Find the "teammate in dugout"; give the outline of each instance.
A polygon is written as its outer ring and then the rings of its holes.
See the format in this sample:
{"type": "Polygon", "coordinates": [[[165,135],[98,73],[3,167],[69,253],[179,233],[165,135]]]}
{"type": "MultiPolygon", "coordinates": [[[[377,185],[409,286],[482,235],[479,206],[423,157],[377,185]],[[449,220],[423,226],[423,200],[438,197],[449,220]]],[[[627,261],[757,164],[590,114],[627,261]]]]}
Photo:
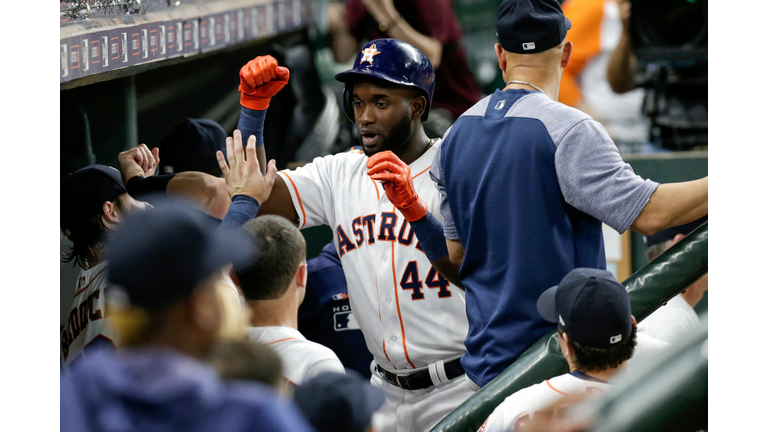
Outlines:
{"type": "Polygon", "coordinates": [[[219,327],[223,319],[216,290],[219,271],[231,264],[238,268],[249,263],[258,251],[234,230],[218,228],[212,220],[188,204],[170,201],[158,204],[152,211],[140,212],[128,217],[110,240],[108,258],[110,263],[109,288],[109,306],[114,312],[116,329],[121,335],[121,349],[115,352],[101,352],[76,363],[68,372],[61,375],[60,390],[60,423],[62,431],[113,431],[117,430],[192,431],[308,431],[312,430],[292,404],[279,398],[267,385],[242,381],[222,382],[213,367],[203,363],[219,339],[219,327]]]}
{"type": "Polygon", "coordinates": [[[607,268],[601,228],[604,222],[621,233],[630,228],[645,235],[665,228],[689,222],[708,214],[708,178],[682,183],[660,184],[637,176],[623,159],[603,127],[583,112],[556,102],[563,69],[568,66],[573,44],[564,40],[570,25],[556,0],[504,0],[499,9],[495,50],[507,86],[487,97],[463,114],[443,137],[443,143],[431,165],[430,174],[441,194],[440,204],[419,199],[420,190],[414,189],[409,168],[394,152],[376,154],[368,161],[372,179],[381,180],[392,203],[401,209],[435,266],[446,276],[458,271],[467,296],[467,314],[470,325],[462,364],[469,378],[482,388],[555,326],[539,317],[535,305],[538,295],[576,267],[607,268]]]}
{"type": "Polygon", "coordinates": [[[74,261],[82,269],[79,274],[73,300],[73,306],[61,334],[61,363],[68,366],[87,351],[103,348],[114,348],[116,344],[116,334],[109,324],[105,306],[108,262],[106,258],[106,243],[112,232],[128,214],[150,207],[146,202],[134,200],[127,192],[122,183],[120,170],[104,165],[90,165],[69,174],[62,181],[60,195],[61,200],[60,221],[62,231],[73,243],[72,251],[62,259],[66,262],[74,261]]]}
{"type": "Polygon", "coordinates": [[[298,329],[298,309],[304,298],[307,280],[306,243],[299,230],[283,217],[272,215],[266,215],[247,222],[242,228],[248,238],[260,251],[258,257],[248,266],[236,272],[236,276],[250,311],[250,326],[246,329],[248,340],[270,346],[282,359],[285,391],[290,394],[294,387],[324,372],[346,373],[344,366],[331,349],[306,339],[298,329]]]}
{"type": "MultiPolygon", "coordinates": [[[[386,150],[394,151],[415,173],[414,182],[422,197],[435,207],[439,204],[439,194],[426,174],[441,142],[426,136],[421,122],[428,117],[434,85],[434,71],[427,58],[411,45],[392,39],[379,39],[368,42],[356,57],[353,68],[336,76],[345,86],[343,98],[347,117],[356,124],[363,150],[356,150],[320,158],[296,170],[279,172],[267,201],[259,201],[261,214],[280,214],[301,228],[328,224],[335,233],[335,242],[347,281],[350,303],[374,360],[372,364],[372,384],[385,390],[387,401],[382,409],[387,422],[381,431],[427,431],[472,394],[459,360],[465,350],[463,342],[467,332],[464,293],[433,267],[403,215],[390,201],[381,185],[367,176],[368,157],[386,150]]],[[[289,79],[289,71],[268,56],[253,59],[241,69],[241,102],[243,109],[237,131],[227,145],[227,159],[232,163],[242,145],[241,133],[248,137],[248,148],[258,144],[259,159],[264,160],[262,131],[265,111],[271,99],[289,79]]],[[[218,153],[219,163],[226,176],[226,162],[223,154],[218,153]]]]}
{"type": "Polygon", "coordinates": [[[537,302],[538,313],[547,321],[558,325],[558,340],[561,351],[569,367],[569,372],[523,389],[507,397],[491,414],[477,432],[519,431],[545,407],[566,395],[585,393],[599,394],[610,388],[610,378],[623,369],[633,354],[636,345],[637,323],[631,312],[629,297],[627,291],[610,272],[604,270],[577,268],[567,274],[559,284],[542,293],[537,302]]]}

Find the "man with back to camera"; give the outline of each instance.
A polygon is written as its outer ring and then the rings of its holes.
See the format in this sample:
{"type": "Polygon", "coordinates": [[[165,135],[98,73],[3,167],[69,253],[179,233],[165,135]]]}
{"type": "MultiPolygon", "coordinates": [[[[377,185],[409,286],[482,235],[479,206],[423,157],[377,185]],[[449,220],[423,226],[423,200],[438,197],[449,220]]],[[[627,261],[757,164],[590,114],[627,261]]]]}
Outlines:
{"type": "Polygon", "coordinates": [[[569,372],[521,390],[507,397],[493,412],[479,430],[485,432],[508,431],[518,430],[528,421],[537,415],[537,411],[566,395],[582,393],[600,393],[610,387],[610,379],[618,372],[624,368],[626,363],[633,355],[636,344],[637,323],[632,315],[628,293],[609,271],[602,270],[577,268],[567,274],[558,285],[542,293],[537,302],[538,312],[545,320],[558,326],[558,340],[562,354],[568,364],[569,372]]]}
{"type": "Polygon", "coordinates": [[[121,336],[121,349],[113,353],[103,352],[80,361],[61,377],[61,429],[68,431],[103,430],[173,430],[204,431],[225,429],[231,431],[311,431],[294,407],[279,399],[274,391],[261,384],[245,382],[222,382],[212,367],[202,362],[217,343],[221,315],[215,285],[222,268],[232,263],[237,267],[250,262],[256,252],[252,245],[238,233],[217,227],[210,219],[187,204],[169,203],[126,219],[111,241],[108,258],[110,262],[109,288],[110,308],[114,309],[116,327],[121,336]]]}
{"type": "MultiPolygon", "coordinates": [[[[428,430],[473,393],[465,379],[459,359],[465,351],[463,342],[467,328],[463,291],[452,284],[431,265],[409,225],[390,202],[381,186],[366,176],[367,157],[388,149],[395,151],[416,173],[415,184],[426,199],[435,205],[440,201],[437,191],[425,174],[440,144],[425,135],[421,122],[428,117],[434,82],[434,73],[428,60],[422,53],[404,42],[390,39],[369,41],[358,54],[352,69],[337,75],[337,79],[345,83],[344,99],[348,118],[356,122],[363,151],[356,150],[316,159],[303,167],[279,173],[267,201],[259,203],[262,214],[278,214],[302,228],[326,224],[335,232],[335,242],[347,282],[350,303],[374,359],[371,382],[387,392],[387,402],[382,410],[388,423],[382,426],[382,431],[428,430]]],[[[263,118],[270,99],[288,80],[289,72],[268,55],[252,60],[241,69],[241,102],[243,108],[238,129],[227,143],[227,160],[242,146],[241,134],[248,137],[248,147],[262,142],[263,118]]],[[[218,153],[220,166],[226,166],[224,154],[218,153]]]]}
{"type": "Polygon", "coordinates": [[[323,372],[345,373],[345,369],[338,357],[328,348],[306,339],[298,330],[298,309],[305,295],[307,275],[306,252],[306,243],[299,230],[284,217],[272,215],[265,215],[247,222],[242,228],[259,251],[258,257],[247,267],[236,272],[236,276],[250,312],[250,325],[246,330],[248,339],[269,346],[277,352],[283,363],[283,374],[287,382],[286,386],[295,386],[323,372]]]}
{"type": "Polygon", "coordinates": [[[445,227],[434,217],[437,207],[422,202],[410,184],[410,172],[393,153],[381,153],[370,158],[371,178],[383,181],[390,199],[406,216],[434,265],[446,275],[460,270],[460,282],[466,287],[469,330],[462,364],[470,379],[482,388],[540,338],[554,328],[537,314],[534,304],[540,293],[577,267],[606,269],[602,232],[603,222],[621,233],[630,228],[645,235],[697,219],[708,212],[708,177],[690,182],[661,184],[639,178],[625,162],[601,125],[582,112],[556,102],[562,70],[567,67],[573,45],[563,40],[570,25],[555,0],[506,0],[500,5],[497,23],[498,41],[494,47],[507,84],[463,114],[446,134],[442,146],[431,166],[430,173],[442,195],[440,209],[445,227]]]}
{"type": "Polygon", "coordinates": [[[346,280],[335,245],[332,240],[321,251],[318,256],[307,261],[307,286],[305,296],[298,313],[298,329],[307,339],[321,344],[333,350],[347,369],[352,369],[369,379],[371,375],[370,365],[373,358],[366,348],[365,340],[358,323],[350,308],[346,280]]]}

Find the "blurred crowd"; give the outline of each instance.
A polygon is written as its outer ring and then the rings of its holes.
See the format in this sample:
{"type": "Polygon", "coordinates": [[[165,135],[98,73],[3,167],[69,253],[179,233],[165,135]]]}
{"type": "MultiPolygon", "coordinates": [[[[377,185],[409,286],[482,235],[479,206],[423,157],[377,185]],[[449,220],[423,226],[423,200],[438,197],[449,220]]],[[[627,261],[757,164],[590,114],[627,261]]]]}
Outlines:
{"type": "MultiPolygon", "coordinates": [[[[388,132],[364,130],[364,93],[350,93],[360,78],[343,77],[330,87],[333,104],[313,113],[296,113],[293,135],[320,128],[336,133],[299,136],[288,154],[276,151],[269,139],[268,107],[287,83],[299,97],[323,93],[322,64],[287,69],[269,56],[259,56],[240,70],[242,112],[237,130],[229,131],[210,119],[190,118],[172,128],[156,146],[142,144],[119,153],[117,167],[93,163],[66,175],[61,182],[60,228],[68,247],[63,257],[61,298],[71,305],[60,321],[61,430],[165,430],[386,431],[429,430],[482,385],[449,397],[439,413],[427,419],[404,409],[432,400],[447,383],[464,379],[464,367],[452,357],[405,368],[381,368],[374,347],[361,330],[351,291],[348,253],[363,244],[366,224],[358,220],[354,237],[338,231],[317,257],[309,257],[301,230],[312,215],[312,200],[325,201],[327,195],[300,198],[302,181],[276,171],[357,146],[351,153],[372,157],[391,150],[404,160],[390,159],[384,174],[399,173],[414,142],[424,136],[425,153],[443,136],[461,137],[461,116],[495,94],[464,42],[461,18],[450,0],[349,0],[320,2],[325,43],[338,69],[357,72],[378,53],[370,42],[397,38],[429,61],[431,73],[426,107],[410,118],[401,137],[395,120],[388,132]],[[301,84],[307,72],[322,88],[301,84]],[[425,387],[410,389],[407,384],[425,381],[425,387]]],[[[627,290],[606,268],[603,255],[602,270],[586,264],[552,275],[556,283],[527,296],[539,331],[556,329],[559,352],[567,364],[567,372],[516,392],[500,403],[481,427],[480,431],[570,431],[590,429],[590,418],[569,415],[570,409],[628,380],[625,373],[673,352],[703,328],[695,308],[708,288],[706,275],[640,322],[632,314],[627,290]]],[[[524,95],[540,92],[600,123],[618,154],[671,151],[650,138],[650,123],[642,108],[646,90],[637,86],[630,31],[631,3],[626,0],[507,0],[491,2],[499,17],[525,27],[530,8],[541,8],[556,18],[563,35],[552,47],[571,53],[553,88],[514,79],[500,85],[524,95]]],[[[418,248],[434,267],[423,275],[428,288],[447,288],[461,304],[475,286],[471,271],[483,265],[470,261],[472,252],[464,238],[458,266],[451,246],[467,228],[456,216],[459,235],[450,238],[447,214],[446,188],[416,217],[417,199],[397,201],[414,189],[413,177],[424,172],[440,185],[435,161],[420,173],[402,169],[402,178],[370,176],[377,194],[404,217],[400,238],[409,222],[418,248]],[[428,207],[440,220],[437,243],[423,223],[428,207]],[[382,182],[402,181],[400,189],[376,186],[382,182]]],[[[623,229],[644,232],[649,262],[659,257],[706,221],[706,178],[703,184],[684,184],[675,190],[649,181],[637,181],[650,190],[623,229]],[[666,199],[686,208],[655,207],[653,228],[640,227],[641,210],[666,199]]],[[[512,77],[512,54],[503,31],[499,40],[489,40],[487,50],[497,50],[499,77],[512,77]]],[[[418,300],[419,273],[397,281],[418,300]]],[[[414,99],[424,95],[421,87],[388,79],[385,89],[416,88],[414,99]]],[[[466,317],[446,318],[445,327],[466,331],[466,317]]],[[[353,269],[369,277],[380,270],[375,263],[353,269]]],[[[462,198],[453,194],[450,210],[458,217],[462,198]]],[[[569,202],[565,218],[580,210],[569,202]]],[[[343,185],[320,183],[334,192],[343,185]]],[[[493,348],[510,342],[496,338],[493,348]]],[[[375,235],[369,223],[369,244],[375,235]]],[[[509,365],[498,359],[499,370],[509,365]]],[[[469,312],[470,335],[474,316],[469,312]]]]}

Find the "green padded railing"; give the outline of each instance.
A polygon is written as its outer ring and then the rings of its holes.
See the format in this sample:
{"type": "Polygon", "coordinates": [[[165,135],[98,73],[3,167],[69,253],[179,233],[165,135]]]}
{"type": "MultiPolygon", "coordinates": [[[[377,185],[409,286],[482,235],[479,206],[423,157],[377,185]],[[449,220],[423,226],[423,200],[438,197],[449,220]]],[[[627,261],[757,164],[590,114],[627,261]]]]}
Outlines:
{"type": "MultiPolygon", "coordinates": [[[[498,376],[461,405],[433,428],[431,432],[475,432],[490,414],[506,397],[519,390],[566,372],[567,365],[560,352],[555,331],[539,340],[498,376]]],[[[656,259],[643,267],[623,282],[629,293],[633,314],[639,322],[708,272],[708,223],[706,222],[695,230],[656,259]]]]}

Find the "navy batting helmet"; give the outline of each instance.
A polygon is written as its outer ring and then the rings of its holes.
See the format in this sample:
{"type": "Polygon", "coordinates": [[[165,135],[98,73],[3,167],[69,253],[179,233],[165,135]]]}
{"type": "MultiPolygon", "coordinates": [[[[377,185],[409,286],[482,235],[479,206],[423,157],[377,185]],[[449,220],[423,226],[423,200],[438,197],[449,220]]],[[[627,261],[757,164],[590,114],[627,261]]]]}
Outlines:
{"type": "Polygon", "coordinates": [[[415,88],[427,98],[427,105],[421,119],[427,120],[434,90],[435,76],[433,67],[427,57],[412,45],[397,39],[377,39],[368,42],[356,56],[352,69],[335,75],[336,80],[345,83],[343,97],[345,113],[350,121],[355,122],[353,108],[350,100],[352,87],[357,79],[364,77],[369,77],[383,80],[391,83],[415,88]]]}

